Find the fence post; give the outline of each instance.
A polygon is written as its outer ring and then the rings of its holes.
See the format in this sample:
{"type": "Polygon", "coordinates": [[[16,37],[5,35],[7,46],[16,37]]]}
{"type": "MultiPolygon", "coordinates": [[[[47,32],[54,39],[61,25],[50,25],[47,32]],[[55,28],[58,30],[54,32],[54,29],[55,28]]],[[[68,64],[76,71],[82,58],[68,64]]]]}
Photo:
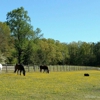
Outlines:
{"type": "Polygon", "coordinates": [[[58,71],[58,64],[57,66],[57,73],[58,71]]]}
{"type": "Polygon", "coordinates": [[[7,63],[6,65],[6,74],[7,72],[7,63]]]}
{"type": "Polygon", "coordinates": [[[28,73],[29,71],[29,64],[28,66],[28,73]]]}
{"type": "Polygon", "coordinates": [[[66,66],[66,71],[68,71],[67,64],[66,66]]]}
{"type": "Polygon", "coordinates": [[[56,66],[53,66],[53,73],[54,71],[54,67],[56,66]]]}
{"type": "Polygon", "coordinates": [[[33,64],[33,69],[35,72],[35,66],[33,64]]]}
{"type": "Polygon", "coordinates": [[[65,71],[64,64],[63,66],[63,71],[65,71]]]}
{"type": "Polygon", "coordinates": [[[61,67],[62,67],[60,64],[60,71],[62,71],[61,67]]]}
{"type": "Polygon", "coordinates": [[[68,69],[70,72],[70,66],[69,64],[69,69],[68,69]]]}

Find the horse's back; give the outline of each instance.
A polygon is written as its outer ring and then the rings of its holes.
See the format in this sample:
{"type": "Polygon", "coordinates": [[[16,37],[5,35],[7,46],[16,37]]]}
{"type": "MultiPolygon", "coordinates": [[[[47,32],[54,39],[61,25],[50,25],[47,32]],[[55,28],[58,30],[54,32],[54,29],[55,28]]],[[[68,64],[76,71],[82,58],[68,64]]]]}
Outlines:
{"type": "Polygon", "coordinates": [[[48,67],[49,66],[43,65],[42,66],[41,64],[40,69],[49,70],[48,67]]]}
{"type": "Polygon", "coordinates": [[[23,65],[21,64],[16,64],[15,66],[15,70],[25,70],[23,65]]]}
{"type": "Polygon", "coordinates": [[[41,64],[40,69],[48,69],[48,66],[44,65],[42,65],[41,64]]]}
{"type": "Polygon", "coordinates": [[[25,70],[23,65],[21,63],[20,66],[21,70],[25,70]]]}
{"type": "Polygon", "coordinates": [[[48,66],[44,65],[44,68],[47,69],[48,69],[48,66]]]}

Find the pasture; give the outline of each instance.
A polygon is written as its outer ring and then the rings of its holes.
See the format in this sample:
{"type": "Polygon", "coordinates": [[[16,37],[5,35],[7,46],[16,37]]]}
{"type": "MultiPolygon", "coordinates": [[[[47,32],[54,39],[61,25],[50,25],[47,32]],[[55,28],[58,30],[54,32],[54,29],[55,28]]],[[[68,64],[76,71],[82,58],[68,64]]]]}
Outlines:
{"type": "Polygon", "coordinates": [[[3,72],[0,72],[0,100],[99,100],[100,98],[100,71],[96,70],[86,70],[82,71],[78,71],[60,72],[50,72],[50,74],[37,72],[28,72],[27,71],[26,76],[21,75],[21,76],[16,74],[16,73],[11,72],[7,73],[3,72]],[[89,77],[85,77],[84,74],[85,73],[89,73],[90,76],[89,77]]]}

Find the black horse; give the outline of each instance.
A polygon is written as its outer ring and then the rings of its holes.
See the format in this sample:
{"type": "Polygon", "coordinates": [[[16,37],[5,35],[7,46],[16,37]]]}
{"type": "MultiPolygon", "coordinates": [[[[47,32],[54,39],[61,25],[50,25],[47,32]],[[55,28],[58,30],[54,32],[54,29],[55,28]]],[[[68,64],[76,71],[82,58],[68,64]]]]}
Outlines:
{"type": "Polygon", "coordinates": [[[17,64],[16,63],[14,72],[15,74],[17,70],[17,75],[19,70],[20,70],[20,76],[22,71],[23,71],[23,75],[25,76],[25,70],[23,65],[21,64],[17,64]]]}
{"type": "Polygon", "coordinates": [[[45,72],[49,73],[49,70],[47,66],[45,65],[41,65],[40,67],[40,71],[41,73],[43,69],[44,71],[45,72]]]}

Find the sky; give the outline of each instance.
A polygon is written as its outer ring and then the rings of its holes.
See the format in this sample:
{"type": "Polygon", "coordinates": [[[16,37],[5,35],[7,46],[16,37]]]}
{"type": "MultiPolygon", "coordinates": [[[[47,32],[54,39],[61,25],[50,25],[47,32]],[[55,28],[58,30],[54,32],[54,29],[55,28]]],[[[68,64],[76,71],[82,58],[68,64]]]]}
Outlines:
{"type": "Polygon", "coordinates": [[[0,21],[2,22],[6,21],[6,17],[7,13],[15,9],[22,7],[27,11],[28,11],[28,15],[31,19],[31,26],[32,24],[34,31],[36,28],[40,28],[43,34],[43,37],[47,39],[49,38],[60,41],[60,42],[69,43],[74,41],[75,42],[81,41],[84,42],[95,42],[95,43],[100,41],[100,0],[0,0],[0,21]]]}

